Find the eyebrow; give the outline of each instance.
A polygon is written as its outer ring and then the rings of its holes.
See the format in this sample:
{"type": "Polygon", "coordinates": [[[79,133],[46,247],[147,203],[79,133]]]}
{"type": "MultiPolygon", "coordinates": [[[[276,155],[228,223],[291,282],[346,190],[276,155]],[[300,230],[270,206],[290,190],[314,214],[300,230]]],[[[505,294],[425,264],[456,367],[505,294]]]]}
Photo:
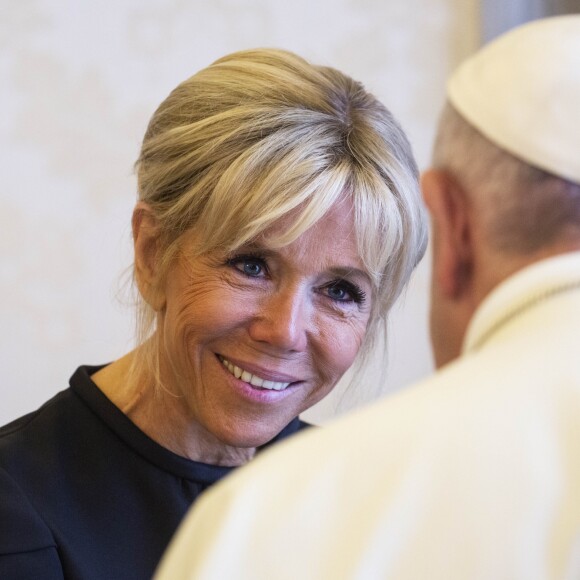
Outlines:
{"type": "Polygon", "coordinates": [[[365,271],[358,268],[350,267],[344,267],[339,266],[335,267],[330,267],[329,272],[338,277],[344,278],[355,275],[353,276],[364,278],[372,287],[372,281],[370,275],[365,271]]]}

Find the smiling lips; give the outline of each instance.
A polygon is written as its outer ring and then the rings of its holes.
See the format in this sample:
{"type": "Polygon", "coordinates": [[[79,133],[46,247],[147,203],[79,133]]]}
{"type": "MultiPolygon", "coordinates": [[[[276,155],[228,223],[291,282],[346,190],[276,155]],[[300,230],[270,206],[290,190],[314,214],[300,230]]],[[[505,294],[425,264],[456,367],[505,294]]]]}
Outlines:
{"type": "Polygon", "coordinates": [[[226,359],[220,356],[219,358],[226,369],[237,378],[255,387],[264,389],[281,391],[287,388],[292,383],[286,382],[277,382],[264,379],[245,370],[233,364],[226,359]]]}

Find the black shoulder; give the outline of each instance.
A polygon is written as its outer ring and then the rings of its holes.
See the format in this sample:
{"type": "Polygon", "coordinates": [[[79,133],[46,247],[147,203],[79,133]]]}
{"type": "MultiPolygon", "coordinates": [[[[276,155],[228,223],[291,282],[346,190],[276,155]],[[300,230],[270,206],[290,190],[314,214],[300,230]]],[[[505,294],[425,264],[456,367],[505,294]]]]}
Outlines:
{"type": "Polygon", "coordinates": [[[19,431],[27,426],[37,415],[38,411],[34,411],[18,418],[9,423],[4,425],[0,427],[0,442],[8,436],[19,431]]]}
{"type": "Polygon", "coordinates": [[[29,427],[39,422],[45,417],[51,417],[60,412],[70,404],[71,396],[69,388],[58,393],[37,409],[14,420],[0,427],[0,442],[7,439],[11,436],[24,431],[29,427]]]}

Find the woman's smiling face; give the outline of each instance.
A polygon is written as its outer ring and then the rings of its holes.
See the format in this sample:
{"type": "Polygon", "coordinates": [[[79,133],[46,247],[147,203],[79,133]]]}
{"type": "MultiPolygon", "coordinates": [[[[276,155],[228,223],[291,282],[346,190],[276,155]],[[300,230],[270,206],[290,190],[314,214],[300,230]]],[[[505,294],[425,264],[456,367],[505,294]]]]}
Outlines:
{"type": "MultiPolygon", "coordinates": [[[[275,436],[295,417],[327,395],[355,359],[365,335],[372,302],[371,283],[358,254],[351,205],[346,199],[292,243],[278,249],[255,243],[241,248],[231,255],[215,252],[196,258],[187,257],[187,247],[195,247],[195,231],[186,237],[183,249],[166,276],[158,328],[160,335],[160,367],[165,389],[177,397],[172,404],[187,421],[194,421],[222,442],[235,447],[255,447],[265,443],[275,436]]],[[[282,220],[266,234],[284,231],[288,224],[282,220]]]]}

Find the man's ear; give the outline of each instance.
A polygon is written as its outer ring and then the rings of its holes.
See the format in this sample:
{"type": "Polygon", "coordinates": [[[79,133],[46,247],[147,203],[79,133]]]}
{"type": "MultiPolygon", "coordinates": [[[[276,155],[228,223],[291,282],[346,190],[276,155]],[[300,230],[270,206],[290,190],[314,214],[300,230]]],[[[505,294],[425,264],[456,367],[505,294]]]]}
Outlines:
{"type": "Polygon", "coordinates": [[[469,200],[460,185],[450,175],[443,171],[432,169],[423,173],[421,180],[424,201],[430,213],[432,224],[433,260],[433,279],[445,297],[454,300],[463,298],[472,285],[473,267],[473,235],[469,207],[469,200]]]}
{"type": "Polygon", "coordinates": [[[139,200],[135,206],[132,217],[132,229],[134,245],[135,263],[135,277],[139,291],[146,302],[156,311],[162,310],[165,305],[165,295],[161,286],[160,227],[149,205],[139,200]]]}

